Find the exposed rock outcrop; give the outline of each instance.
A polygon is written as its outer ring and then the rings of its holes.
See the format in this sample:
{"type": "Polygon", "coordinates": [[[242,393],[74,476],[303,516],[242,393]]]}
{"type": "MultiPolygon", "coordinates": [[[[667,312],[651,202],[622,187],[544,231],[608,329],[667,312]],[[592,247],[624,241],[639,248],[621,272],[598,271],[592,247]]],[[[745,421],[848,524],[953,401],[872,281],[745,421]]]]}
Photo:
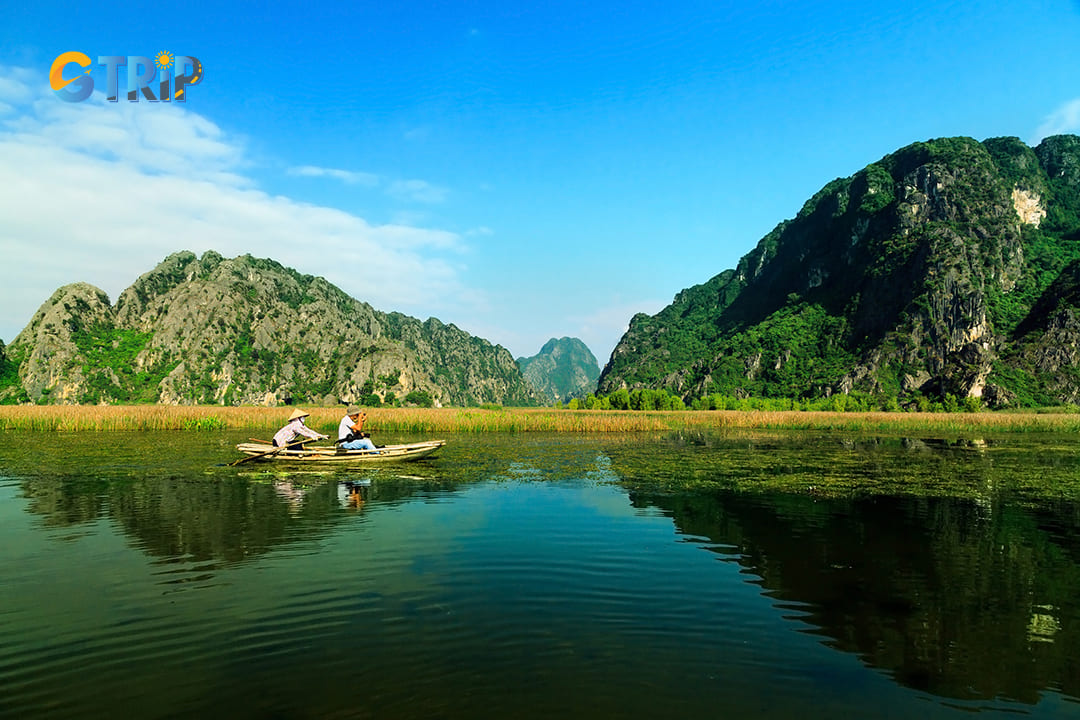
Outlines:
{"type": "Polygon", "coordinates": [[[518,358],[518,363],[525,377],[544,397],[549,402],[566,401],[574,397],[582,397],[595,390],[600,371],[599,365],[594,355],[582,341],[576,338],[565,337],[560,339],[551,338],[536,355],[528,358],[518,358]]]}
{"type": "Polygon", "coordinates": [[[508,351],[433,318],[423,322],[399,313],[382,313],[350,297],[324,279],[298,273],[272,261],[244,256],[228,260],[211,251],[199,258],[189,251],[173,254],[122,292],[113,307],[103,292],[83,283],[58,289],[6,350],[19,370],[0,390],[0,400],[63,403],[128,402],[255,404],[401,401],[417,390],[428,394],[439,405],[465,405],[489,402],[516,405],[535,404],[538,400],[508,351]]]}
{"type": "Polygon", "coordinates": [[[1061,284],[1053,281],[1080,257],[1080,138],[1066,135],[1047,138],[1034,150],[1013,137],[978,142],[969,138],[952,138],[914,144],[885,157],[852,176],[831,182],[809,200],[794,219],[782,222],[733,268],[677,295],[672,304],[654,316],[635,315],[599,379],[600,393],[620,388],[663,387],[688,399],[715,392],[780,397],[809,397],[856,391],[901,397],[917,394],[982,397],[987,403],[1045,404],[1074,401],[1080,394],[1073,324],[1079,305],[1069,298],[1061,310],[1061,284]]]}

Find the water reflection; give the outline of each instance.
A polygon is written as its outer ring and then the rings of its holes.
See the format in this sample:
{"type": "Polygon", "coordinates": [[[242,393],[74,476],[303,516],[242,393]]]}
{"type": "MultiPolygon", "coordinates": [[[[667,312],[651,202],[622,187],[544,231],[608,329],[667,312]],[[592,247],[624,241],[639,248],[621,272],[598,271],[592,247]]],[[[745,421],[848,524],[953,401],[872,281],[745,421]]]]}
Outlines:
{"type": "MultiPolygon", "coordinates": [[[[68,573],[80,573],[77,583],[109,593],[117,606],[76,601],[57,609],[19,597],[10,658],[47,649],[25,685],[46,694],[55,651],[93,639],[110,662],[96,679],[119,677],[136,639],[143,665],[162,657],[157,642],[178,620],[160,587],[191,608],[168,656],[177,667],[198,656],[208,676],[177,691],[197,693],[220,671],[229,676],[216,701],[233,699],[256,663],[279,683],[305,685],[330,662],[342,676],[376,657],[394,710],[412,706],[411,684],[420,672],[442,693],[423,706],[430,716],[454,716],[438,700],[453,697],[456,682],[494,694],[503,687],[536,692],[527,679],[548,673],[590,700],[588,677],[604,677],[614,715],[675,696],[750,712],[766,696],[795,708],[814,695],[803,669],[822,659],[784,653],[811,645],[837,677],[871,683],[851,655],[897,681],[880,683],[962,701],[1013,701],[1033,706],[1050,691],[1080,699],[1080,461],[1065,443],[776,435],[490,436],[459,438],[433,461],[374,471],[310,471],[263,465],[221,467],[232,455],[228,436],[182,448],[154,434],[70,439],[59,452],[50,438],[24,437],[0,450],[0,471],[20,478],[10,487],[32,521],[10,536],[50,563],[52,588],[38,582],[32,562],[20,563],[20,587],[62,596],[68,573]],[[90,528],[84,554],[59,529],[90,528]],[[744,572],[702,572],[714,556],[744,572]],[[759,631],[775,633],[757,648],[747,641],[759,631]],[[783,697],[780,680],[806,695],[783,697]],[[763,603],[747,584],[757,585],[773,604],[763,603]],[[51,623],[68,623],[59,640],[51,623]],[[364,627],[362,640],[342,628],[364,627]],[[713,694],[693,695],[707,681],[713,694]],[[235,648],[224,664],[221,646],[235,648]]],[[[865,710],[862,694],[836,679],[830,695],[865,710]]],[[[298,688],[287,702],[312,701],[298,688]]],[[[490,704],[492,717],[512,706],[490,704]]]]}
{"type": "Polygon", "coordinates": [[[239,563],[264,554],[282,543],[313,540],[328,535],[349,518],[344,511],[361,509],[369,502],[400,503],[425,490],[413,482],[401,483],[385,477],[377,486],[369,479],[297,479],[279,478],[266,482],[211,482],[195,479],[141,480],[130,482],[96,482],[83,479],[37,478],[21,481],[20,493],[29,500],[27,510],[40,517],[43,526],[73,528],[107,518],[117,524],[139,549],[155,557],[193,561],[217,560],[225,564],[239,563]]]}
{"type": "Polygon", "coordinates": [[[407,477],[399,467],[375,473],[381,481],[373,486],[370,473],[321,471],[250,464],[228,468],[232,440],[217,437],[213,443],[183,445],[171,442],[171,433],[90,433],[72,436],[59,445],[51,434],[25,433],[0,450],[0,468],[19,478],[20,493],[27,501],[27,509],[46,528],[79,529],[105,519],[116,524],[137,548],[164,563],[198,567],[202,574],[257,558],[281,545],[327,537],[368,502],[399,503],[429,490],[439,470],[423,461],[409,465],[407,477]]]}
{"type": "Polygon", "coordinates": [[[1080,697],[1080,504],[1059,497],[1073,495],[1077,477],[1075,459],[1020,452],[989,453],[986,443],[905,441],[819,442],[803,448],[767,439],[741,443],[736,451],[731,441],[683,443],[705,453],[671,450],[660,467],[627,446],[609,447],[613,470],[629,488],[634,506],[658,508],[671,516],[679,532],[730,558],[732,549],[769,595],[834,648],[857,655],[867,664],[885,670],[906,687],[965,700],[1005,698],[1035,704],[1046,689],[1080,697]],[[783,494],[765,491],[774,486],[788,489],[783,494]]]}
{"type": "Polygon", "coordinates": [[[343,481],[338,484],[338,493],[339,501],[346,507],[358,510],[362,509],[371,496],[372,488],[372,484],[370,479],[355,481],[343,481]]]}

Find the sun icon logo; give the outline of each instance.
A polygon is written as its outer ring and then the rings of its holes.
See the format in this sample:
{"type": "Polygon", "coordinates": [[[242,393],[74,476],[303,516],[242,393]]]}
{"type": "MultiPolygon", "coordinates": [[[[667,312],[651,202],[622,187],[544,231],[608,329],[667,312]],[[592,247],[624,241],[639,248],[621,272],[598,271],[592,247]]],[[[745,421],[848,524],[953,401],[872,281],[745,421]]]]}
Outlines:
{"type": "Polygon", "coordinates": [[[155,57],[155,62],[159,69],[166,70],[173,62],[173,55],[167,51],[161,51],[155,57]]]}

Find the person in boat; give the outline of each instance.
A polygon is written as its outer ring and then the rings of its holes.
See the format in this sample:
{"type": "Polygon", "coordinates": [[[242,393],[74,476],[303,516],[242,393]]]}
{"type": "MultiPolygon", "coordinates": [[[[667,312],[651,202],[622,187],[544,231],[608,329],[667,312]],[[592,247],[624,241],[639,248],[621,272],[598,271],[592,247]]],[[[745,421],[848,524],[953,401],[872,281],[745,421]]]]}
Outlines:
{"type": "Polygon", "coordinates": [[[366,420],[366,413],[361,412],[360,408],[354,405],[349,405],[346,410],[345,416],[340,420],[338,431],[338,444],[355,440],[362,431],[363,425],[366,420]]]}
{"type": "Polygon", "coordinates": [[[376,450],[375,446],[370,439],[370,435],[362,430],[366,417],[366,413],[362,413],[358,407],[350,405],[347,409],[345,415],[339,424],[338,437],[338,443],[342,449],[353,450],[376,450]]]}
{"type": "Polygon", "coordinates": [[[291,443],[298,437],[307,437],[313,440],[325,439],[329,437],[306,426],[303,419],[311,414],[303,410],[295,409],[290,416],[288,424],[279,430],[273,437],[273,443],[275,447],[282,447],[291,443]]]}

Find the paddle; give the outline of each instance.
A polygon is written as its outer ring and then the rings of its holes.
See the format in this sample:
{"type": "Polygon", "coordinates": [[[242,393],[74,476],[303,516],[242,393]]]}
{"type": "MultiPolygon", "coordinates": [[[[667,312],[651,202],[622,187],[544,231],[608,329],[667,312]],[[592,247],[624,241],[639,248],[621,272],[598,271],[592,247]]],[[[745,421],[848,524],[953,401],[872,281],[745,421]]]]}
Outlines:
{"type": "Polygon", "coordinates": [[[293,441],[281,447],[276,447],[269,451],[252,455],[248,455],[233,462],[228,464],[228,466],[234,466],[250,460],[272,455],[285,449],[308,442],[312,442],[312,438],[304,437],[302,439],[293,441]]]}

